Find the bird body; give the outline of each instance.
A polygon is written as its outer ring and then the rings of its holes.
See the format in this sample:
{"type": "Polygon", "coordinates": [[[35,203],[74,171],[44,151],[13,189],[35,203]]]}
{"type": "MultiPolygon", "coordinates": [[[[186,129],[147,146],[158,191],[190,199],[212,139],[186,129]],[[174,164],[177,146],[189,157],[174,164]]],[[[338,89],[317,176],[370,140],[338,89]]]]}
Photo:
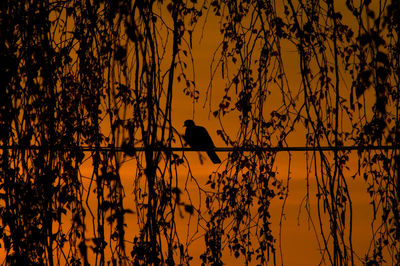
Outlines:
{"type": "Polygon", "coordinates": [[[186,120],[184,124],[186,128],[184,138],[191,148],[195,149],[204,150],[208,155],[212,162],[216,164],[222,162],[218,156],[215,152],[215,147],[213,142],[209,134],[205,128],[200,126],[196,126],[193,120],[186,120]]]}

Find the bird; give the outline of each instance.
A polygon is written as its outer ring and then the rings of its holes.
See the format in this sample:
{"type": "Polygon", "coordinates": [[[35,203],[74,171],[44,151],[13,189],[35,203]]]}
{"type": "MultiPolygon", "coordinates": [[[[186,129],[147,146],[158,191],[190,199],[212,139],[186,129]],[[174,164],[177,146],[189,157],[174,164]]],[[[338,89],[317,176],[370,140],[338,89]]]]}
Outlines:
{"type": "Polygon", "coordinates": [[[195,125],[194,120],[186,120],[184,123],[184,127],[186,127],[185,136],[184,134],[184,139],[189,146],[194,149],[205,150],[212,162],[215,164],[221,163],[220,159],[216,153],[214,144],[208,132],[204,127],[195,125]]]}

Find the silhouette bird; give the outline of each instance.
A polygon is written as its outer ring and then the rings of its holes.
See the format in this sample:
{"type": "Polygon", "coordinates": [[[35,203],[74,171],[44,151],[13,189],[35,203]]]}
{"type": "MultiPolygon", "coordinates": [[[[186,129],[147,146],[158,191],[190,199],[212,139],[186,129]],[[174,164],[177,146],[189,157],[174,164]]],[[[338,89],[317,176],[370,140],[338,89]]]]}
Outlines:
{"type": "Polygon", "coordinates": [[[205,128],[200,126],[196,126],[193,120],[186,120],[184,123],[184,127],[186,127],[184,138],[191,148],[195,149],[204,150],[208,155],[211,160],[214,164],[221,163],[220,159],[214,151],[215,147],[213,142],[209,134],[205,128]]]}

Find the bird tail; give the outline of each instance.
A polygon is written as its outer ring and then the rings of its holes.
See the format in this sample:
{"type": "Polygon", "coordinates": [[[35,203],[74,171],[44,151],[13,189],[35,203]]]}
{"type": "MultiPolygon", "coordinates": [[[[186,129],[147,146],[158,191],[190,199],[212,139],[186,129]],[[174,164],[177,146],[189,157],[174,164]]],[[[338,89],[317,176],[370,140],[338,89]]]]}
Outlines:
{"type": "Polygon", "coordinates": [[[214,164],[222,163],[221,162],[221,161],[217,154],[216,154],[214,150],[208,150],[206,151],[209,157],[214,164]]]}

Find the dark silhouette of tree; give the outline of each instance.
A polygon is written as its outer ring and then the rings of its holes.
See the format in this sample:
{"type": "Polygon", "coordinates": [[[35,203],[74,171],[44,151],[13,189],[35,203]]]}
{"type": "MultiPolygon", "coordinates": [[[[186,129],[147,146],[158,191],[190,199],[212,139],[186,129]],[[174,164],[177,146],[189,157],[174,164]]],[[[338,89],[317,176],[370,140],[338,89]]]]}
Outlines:
{"type": "MultiPolygon", "coordinates": [[[[333,265],[354,264],[359,260],[367,264],[379,264],[385,261],[399,262],[398,221],[399,192],[398,141],[399,79],[398,75],[399,1],[361,1],[357,4],[353,1],[346,1],[346,7],[335,1],[297,1],[287,0],[279,3],[267,1],[211,1],[211,10],[219,17],[223,38],[219,51],[221,55],[214,60],[214,78],[218,79],[217,70],[221,72],[221,76],[229,85],[224,89],[226,93],[214,115],[221,120],[224,116],[235,115],[240,116],[241,126],[237,137],[233,139],[229,129],[218,131],[226,143],[239,148],[228,155],[228,162],[225,170],[210,177],[210,184],[217,187],[221,194],[210,194],[206,201],[211,219],[206,237],[207,249],[203,257],[204,262],[220,263],[222,243],[228,243],[228,247],[237,257],[244,256],[249,263],[254,258],[262,263],[268,260],[275,264],[276,260],[278,236],[271,234],[269,207],[274,198],[288,198],[287,188],[276,177],[276,152],[244,152],[242,147],[283,147],[292,145],[291,136],[300,132],[306,132],[303,145],[316,148],[307,158],[307,180],[314,175],[317,183],[318,219],[322,263],[333,265]],[[365,255],[355,254],[352,242],[352,198],[347,186],[348,178],[363,177],[370,187],[367,192],[371,195],[374,228],[377,228],[371,241],[371,249],[365,255]],[[356,155],[345,149],[341,150],[344,145],[361,146],[358,152],[359,168],[352,170],[355,175],[348,175],[349,158],[356,155]],[[286,72],[287,64],[298,61],[300,86],[292,84],[286,72]],[[282,104],[267,114],[265,105],[277,100],[270,94],[280,94],[282,104]],[[386,150],[372,150],[361,148],[369,145],[387,145],[398,148],[386,150]],[[288,49],[297,50],[297,55],[288,54],[288,49]],[[324,146],[333,148],[330,152],[319,148],[324,146]],[[375,103],[371,104],[370,97],[375,97],[375,103]],[[369,88],[374,90],[375,96],[369,92],[369,88]]],[[[306,201],[316,198],[307,192],[306,201]]],[[[284,259],[280,250],[282,264],[284,259]]]]}
{"type": "Polygon", "coordinates": [[[192,215],[198,231],[204,238],[205,247],[200,258],[204,264],[222,265],[226,249],[247,263],[272,264],[284,263],[280,235],[272,231],[270,207],[273,200],[287,200],[291,165],[289,158],[287,182],[279,173],[277,150],[263,149],[270,147],[290,148],[293,136],[301,136],[301,145],[314,148],[307,156],[307,180],[314,178],[317,184],[317,195],[306,192],[307,209],[313,199],[318,201],[318,217],[317,223],[322,262],[331,265],[399,263],[400,259],[399,59],[400,1],[347,1],[343,7],[333,1],[241,1],[213,0],[208,2],[128,0],[110,1],[95,0],[75,1],[9,1],[0,2],[0,215],[1,221],[0,236],[8,264],[29,265],[56,264],[87,265],[124,264],[131,263],[135,265],[188,264],[192,261],[191,234],[183,239],[177,224],[177,215],[192,215]],[[217,110],[210,110],[222,127],[216,132],[232,150],[217,171],[210,175],[205,186],[198,182],[184,154],[173,151],[171,147],[182,147],[183,143],[172,119],[175,90],[180,87],[194,103],[200,97],[190,67],[194,67],[192,39],[202,31],[197,25],[200,18],[206,23],[215,18],[219,19],[221,43],[211,63],[212,77],[205,101],[211,102],[212,82],[222,78],[227,85],[217,110]],[[356,254],[352,241],[352,196],[347,184],[349,178],[363,179],[368,185],[374,231],[370,249],[364,254],[356,254]],[[121,167],[128,161],[135,161],[130,177],[133,181],[133,195],[127,195],[121,179],[121,167]],[[138,228],[133,239],[126,237],[127,215],[134,215],[138,228]],[[195,205],[187,188],[188,180],[196,182],[200,200],[195,205]],[[240,118],[237,132],[225,127],[224,119],[227,115],[240,118]],[[293,85],[287,64],[298,63],[297,82],[293,85]],[[359,169],[350,169],[350,158],[358,157],[359,169]],[[187,169],[186,183],[182,181],[182,168],[187,169]],[[358,146],[356,154],[343,146],[358,146]],[[369,146],[392,147],[371,150],[369,146]]]}

